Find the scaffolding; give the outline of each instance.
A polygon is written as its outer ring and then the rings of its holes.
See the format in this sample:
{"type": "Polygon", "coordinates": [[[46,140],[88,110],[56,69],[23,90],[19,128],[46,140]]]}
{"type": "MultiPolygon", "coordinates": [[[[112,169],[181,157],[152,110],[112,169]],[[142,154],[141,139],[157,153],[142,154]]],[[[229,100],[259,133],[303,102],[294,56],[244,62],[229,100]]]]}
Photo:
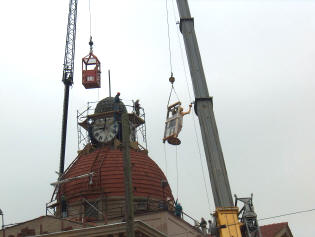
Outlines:
{"type": "MultiPolygon", "coordinates": [[[[128,113],[131,124],[135,124],[139,125],[135,127],[131,127],[131,131],[133,131],[132,135],[131,140],[138,143],[139,146],[146,150],[147,150],[146,128],[145,117],[145,113],[144,109],[140,106],[138,114],[134,104],[132,105],[125,105],[128,113]]],[[[85,146],[91,142],[90,138],[88,134],[87,123],[88,119],[96,117],[98,115],[93,113],[98,102],[88,102],[86,107],[82,111],[77,110],[77,125],[78,147],[78,151],[83,150],[85,146]]]]}

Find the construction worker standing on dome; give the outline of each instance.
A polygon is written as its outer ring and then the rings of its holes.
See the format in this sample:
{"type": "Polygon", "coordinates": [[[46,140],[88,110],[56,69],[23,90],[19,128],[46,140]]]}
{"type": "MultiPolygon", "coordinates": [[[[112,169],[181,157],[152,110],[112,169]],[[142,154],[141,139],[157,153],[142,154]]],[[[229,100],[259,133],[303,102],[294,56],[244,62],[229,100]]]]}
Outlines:
{"type": "Polygon", "coordinates": [[[120,97],[119,99],[120,93],[121,92],[117,92],[116,96],[114,97],[114,101],[115,103],[119,103],[120,101],[120,97]]]}
{"type": "Polygon", "coordinates": [[[120,119],[119,108],[120,100],[119,95],[120,97],[120,92],[117,92],[116,96],[114,98],[114,107],[113,105],[114,113],[114,119],[117,121],[121,120],[120,119]]]}
{"type": "Polygon", "coordinates": [[[121,101],[119,97],[120,97],[120,92],[117,92],[116,96],[114,98],[114,107],[113,105],[114,113],[114,118],[117,123],[118,121],[118,129],[117,138],[118,140],[122,141],[122,132],[121,115],[119,107],[120,109],[120,103],[121,101]]]}
{"type": "Polygon", "coordinates": [[[134,109],[137,116],[141,115],[140,114],[140,106],[139,99],[137,99],[134,103],[134,109]]]}

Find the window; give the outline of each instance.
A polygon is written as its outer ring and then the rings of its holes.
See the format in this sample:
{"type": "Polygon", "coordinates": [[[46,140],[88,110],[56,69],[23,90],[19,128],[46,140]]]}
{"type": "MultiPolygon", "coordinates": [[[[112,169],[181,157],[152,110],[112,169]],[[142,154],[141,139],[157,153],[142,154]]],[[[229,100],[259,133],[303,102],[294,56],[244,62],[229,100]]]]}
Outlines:
{"type": "Polygon", "coordinates": [[[95,81],[94,76],[87,76],[87,81],[94,81],[94,79],[95,81]]]}

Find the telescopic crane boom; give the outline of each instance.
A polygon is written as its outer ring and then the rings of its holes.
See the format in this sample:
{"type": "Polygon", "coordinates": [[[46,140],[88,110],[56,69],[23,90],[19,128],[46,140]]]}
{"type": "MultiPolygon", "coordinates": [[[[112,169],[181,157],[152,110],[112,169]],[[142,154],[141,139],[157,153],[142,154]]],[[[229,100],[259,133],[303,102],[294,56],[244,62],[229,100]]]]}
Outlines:
{"type": "Polygon", "coordinates": [[[215,216],[216,224],[214,231],[214,235],[222,237],[242,236],[251,237],[261,237],[256,216],[252,204],[252,198],[242,199],[236,199],[243,201],[246,207],[241,210],[244,211],[241,224],[238,220],[239,210],[234,205],[224,159],[213,110],[213,101],[209,94],[200,54],[197,40],[194,28],[194,20],[191,16],[188,3],[188,0],[176,0],[180,18],[180,30],[183,36],[194,92],[195,98],[195,111],[198,116],[201,130],[202,137],[207,163],[214,201],[216,208],[215,216]],[[245,229],[240,227],[245,225],[245,229]]]}
{"type": "Polygon", "coordinates": [[[200,54],[197,40],[194,28],[194,21],[190,14],[190,12],[187,0],[177,0],[177,2],[180,18],[180,30],[183,35],[190,71],[195,97],[195,110],[198,116],[201,129],[202,136],[207,162],[214,200],[216,207],[233,207],[233,201],[223,155],[218,133],[215,119],[213,111],[213,106],[212,99],[209,95],[208,89],[203,68],[200,54]]]}
{"type": "Polygon", "coordinates": [[[61,144],[60,158],[59,177],[61,177],[64,172],[65,152],[66,144],[67,124],[68,116],[69,94],[69,87],[73,84],[74,64],[75,48],[76,30],[77,10],[77,6],[78,0],[70,0],[68,17],[67,32],[65,50],[62,81],[65,86],[64,94],[63,113],[62,125],[61,144]]]}

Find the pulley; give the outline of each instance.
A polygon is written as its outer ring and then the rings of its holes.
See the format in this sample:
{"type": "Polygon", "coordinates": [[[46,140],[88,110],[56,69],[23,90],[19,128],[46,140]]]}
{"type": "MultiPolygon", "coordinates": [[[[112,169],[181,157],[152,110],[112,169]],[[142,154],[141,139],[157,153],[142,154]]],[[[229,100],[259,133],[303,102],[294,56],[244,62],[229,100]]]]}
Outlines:
{"type": "Polygon", "coordinates": [[[170,79],[169,77],[169,81],[173,86],[174,81],[175,83],[175,78],[174,78],[172,73],[170,79]]]}
{"type": "Polygon", "coordinates": [[[90,36],[90,42],[89,40],[90,49],[90,53],[93,53],[93,45],[92,36],[90,36]]]}

